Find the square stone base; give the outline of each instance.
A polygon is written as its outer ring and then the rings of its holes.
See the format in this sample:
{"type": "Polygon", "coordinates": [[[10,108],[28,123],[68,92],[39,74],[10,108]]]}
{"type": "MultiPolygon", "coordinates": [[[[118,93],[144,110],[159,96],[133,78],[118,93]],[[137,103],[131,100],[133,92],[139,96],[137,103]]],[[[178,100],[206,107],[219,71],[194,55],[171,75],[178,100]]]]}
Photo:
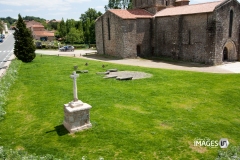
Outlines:
{"type": "Polygon", "coordinates": [[[63,124],[66,129],[71,133],[79,132],[80,131],[91,128],[92,126],[92,124],[91,123],[81,126],[76,127],[72,126],[68,123],[66,123],[65,120],[63,124]]]}
{"type": "Polygon", "coordinates": [[[88,129],[92,127],[92,125],[90,122],[90,110],[91,106],[90,105],[86,103],[82,103],[82,105],[76,107],[75,104],[73,108],[72,102],[69,103],[64,105],[64,120],[63,124],[67,130],[71,133],[78,132],[83,130],[88,129]]]}

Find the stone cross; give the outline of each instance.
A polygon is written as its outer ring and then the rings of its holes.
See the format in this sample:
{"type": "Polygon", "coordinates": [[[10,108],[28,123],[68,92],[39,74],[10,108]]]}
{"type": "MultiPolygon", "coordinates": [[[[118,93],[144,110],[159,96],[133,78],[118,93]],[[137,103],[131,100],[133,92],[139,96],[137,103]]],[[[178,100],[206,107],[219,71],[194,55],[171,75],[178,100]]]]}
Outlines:
{"type": "Polygon", "coordinates": [[[73,79],[73,94],[74,98],[73,101],[76,102],[78,101],[77,88],[77,84],[76,81],[78,76],[79,78],[79,74],[78,73],[77,75],[75,70],[72,75],[69,77],[73,79]]]}

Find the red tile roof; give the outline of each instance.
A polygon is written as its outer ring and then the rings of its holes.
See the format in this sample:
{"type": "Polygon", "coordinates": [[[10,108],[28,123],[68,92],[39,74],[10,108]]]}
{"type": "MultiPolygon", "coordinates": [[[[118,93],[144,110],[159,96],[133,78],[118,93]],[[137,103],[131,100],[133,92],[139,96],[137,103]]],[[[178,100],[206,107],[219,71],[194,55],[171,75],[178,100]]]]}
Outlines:
{"type": "Polygon", "coordinates": [[[44,28],[44,26],[42,25],[33,25],[30,27],[37,28],[44,28]]]}
{"type": "Polygon", "coordinates": [[[217,2],[212,2],[196,4],[183,6],[168,8],[165,9],[155,14],[155,17],[172,16],[177,15],[196,14],[199,13],[204,13],[213,12],[216,6],[222,3],[222,1],[215,1],[217,2]]]}
{"type": "Polygon", "coordinates": [[[118,9],[110,9],[112,10],[108,10],[119,17],[123,19],[130,19],[145,18],[151,18],[154,16],[151,13],[146,11],[147,10],[139,9],[128,10],[118,9]]]}
{"type": "Polygon", "coordinates": [[[37,36],[41,36],[54,37],[54,33],[53,32],[45,31],[33,31],[33,35],[37,36]]]}
{"type": "Polygon", "coordinates": [[[29,28],[33,25],[43,25],[39,22],[37,22],[33,20],[34,21],[25,21],[26,27],[29,28]]]}

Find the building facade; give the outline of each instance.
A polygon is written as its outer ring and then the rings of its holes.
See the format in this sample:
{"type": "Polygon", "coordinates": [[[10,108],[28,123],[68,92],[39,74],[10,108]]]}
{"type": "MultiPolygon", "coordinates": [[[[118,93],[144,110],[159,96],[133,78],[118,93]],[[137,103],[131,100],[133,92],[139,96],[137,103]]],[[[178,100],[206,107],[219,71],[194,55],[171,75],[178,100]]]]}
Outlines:
{"type": "Polygon", "coordinates": [[[109,10],[96,20],[96,36],[97,50],[99,54],[105,54],[125,58],[134,58],[138,56],[171,57],[174,59],[197,62],[214,65],[220,64],[224,61],[236,61],[240,59],[240,3],[236,0],[228,0],[213,2],[190,5],[188,0],[149,0],[145,1],[139,0],[133,0],[133,10],[123,10],[117,9],[109,10]]]}
{"type": "Polygon", "coordinates": [[[56,39],[55,38],[54,32],[45,30],[44,26],[39,22],[33,21],[25,21],[26,27],[30,30],[31,30],[32,35],[35,40],[47,41],[47,40],[51,41],[56,39]]]}

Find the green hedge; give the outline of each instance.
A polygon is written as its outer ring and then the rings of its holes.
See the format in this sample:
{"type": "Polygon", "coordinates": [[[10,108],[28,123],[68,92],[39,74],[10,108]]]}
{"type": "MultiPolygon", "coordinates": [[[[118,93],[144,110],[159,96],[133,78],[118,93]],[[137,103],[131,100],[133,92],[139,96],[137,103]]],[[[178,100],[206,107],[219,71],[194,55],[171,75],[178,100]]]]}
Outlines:
{"type": "Polygon", "coordinates": [[[14,82],[17,76],[18,70],[20,67],[21,61],[17,60],[13,60],[6,73],[1,79],[0,77],[0,119],[1,121],[6,113],[4,110],[4,106],[6,105],[7,97],[7,95],[9,91],[11,86],[14,82]]]}
{"type": "Polygon", "coordinates": [[[68,158],[60,159],[59,159],[54,156],[49,154],[40,156],[38,156],[34,154],[29,154],[26,152],[22,150],[18,150],[6,149],[2,146],[0,146],[0,159],[3,160],[68,160],[68,158]]]}
{"type": "Polygon", "coordinates": [[[226,150],[220,150],[218,153],[218,158],[217,156],[216,160],[240,160],[240,146],[231,146],[226,150]]]}

